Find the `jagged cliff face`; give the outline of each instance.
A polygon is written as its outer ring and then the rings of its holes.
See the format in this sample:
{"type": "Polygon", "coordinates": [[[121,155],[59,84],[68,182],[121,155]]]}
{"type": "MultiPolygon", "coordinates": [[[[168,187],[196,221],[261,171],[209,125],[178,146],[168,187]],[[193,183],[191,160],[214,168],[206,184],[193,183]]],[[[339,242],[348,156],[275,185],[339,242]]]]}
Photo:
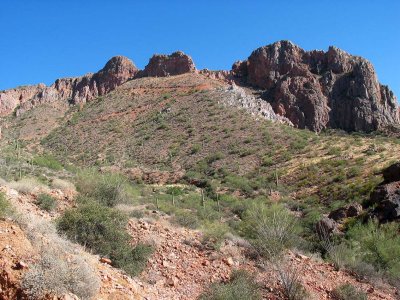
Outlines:
{"type": "Polygon", "coordinates": [[[389,89],[378,82],[376,74],[371,63],[360,57],[352,56],[337,48],[331,46],[327,52],[319,51],[306,51],[287,41],[282,41],[255,50],[250,56],[247,61],[234,63],[232,71],[235,76],[244,78],[247,83],[265,90],[265,99],[270,102],[276,112],[286,117],[299,128],[308,128],[317,132],[327,127],[342,129],[348,131],[373,131],[391,123],[399,123],[399,115],[396,98],[389,89]]]}
{"type": "Polygon", "coordinates": [[[45,103],[49,103],[57,101],[68,101],[73,104],[86,102],[99,96],[106,94],[125,82],[129,79],[134,77],[138,71],[132,61],[125,57],[121,56],[117,56],[110,59],[102,70],[93,74],[88,74],[82,77],[57,79],[51,86],[46,86],[42,84],[31,86],[27,86],[0,92],[0,116],[8,115],[14,111],[18,115],[31,108],[39,104],[45,103]]]}

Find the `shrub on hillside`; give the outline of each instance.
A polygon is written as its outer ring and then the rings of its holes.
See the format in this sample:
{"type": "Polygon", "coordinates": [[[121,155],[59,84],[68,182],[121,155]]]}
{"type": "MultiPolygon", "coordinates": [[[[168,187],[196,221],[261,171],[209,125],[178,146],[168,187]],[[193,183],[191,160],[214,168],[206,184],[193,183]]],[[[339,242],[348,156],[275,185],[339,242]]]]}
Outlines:
{"type": "Polygon", "coordinates": [[[400,237],[398,234],[400,228],[399,224],[391,223],[381,225],[374,221],[370,221],[366,224],[358,223],[349,229],[347,233],[347,238],[353,243],[354,253],[360,260],[373,265],[378,269],[385,270],[392,278],[400,278],[400,237]]]}
{"type": "Polygon", "coordinates": [[[39,188],[43,187],[43,183],[42,185],[37,179],[33,178],[22,178],[21,180],[17,181],[10,182],[9,185],[10,188],[14,189],[23,194],[30,194],[32,193],[39,188]]]}
{"type": "Polygon", "coordinates": [[[99,289],[100,283],[95,271],[84,259],[76,255],[67,258],[63,252],[50,247],[44,247],[40,254],[40,258],[24,275],[21,282],[22,289],[29,299],[40,299],[50,294],[61,296],[67,293],[71,293],[77,296],[81,299],[92,299],[99,289]]]}
{"type": "Polygon", "coordinates": [[[238,270],[233,272],[229,282],[225,283],[216,283],[211,286],[210,289],[200,296],[200,300],[240,300],[244,299],[249,300],[257,300],[262,298],[259,291],[259,287],[255,280],[251,275],[246,272],[242,270],[238,270]]]}
{"type": "Polygon", "coordinates": [[[348,283],[347,283],[337,287],[332,291],[332,295],[333,299],[340,300],[367,300],[367,295],[363,292],[359,290],[352,285],[348,283]]]}
{"type": "Polygon", "coordinates": [[[4,193],[0,192],[0,218],[2,218],[9,214],[11,208],[9,202],[8,202],[4,193]]]}
{"type": "Polygon", "coordinates": [[[57,201],[51,196],[47,194],[43,193],[42,193],[38,195],[37,200],[37,204],[41,209],[49,212],[54,210],[55,209],[57,205],[57,201]]]}
{"type": "Polygon", "coordinates": [[[86,197],[91,198],[103,205],[112,207],[120,203],[127,203],[133,201],[133,197],[126,179],[121,176],[117,174],[100,174],[96,172],[92,171],[85,171],[78,174],[76,185],[77,189],[80,193],[82,195],[86,197]]]}
{"type": "Polygon", "coordinates": [[[57,189],[58,189],[64,192],[67,191],[73,191],[75,190],[75,186],[70,182],[69,181],[57,178],[56,178],[52,180],[51,184],[52,188],[57,189]]]}
{"type": "Polygon", "coordinates": [[[295,218],[287,209],[280,205],[275,204],[269,207],[261,203],[256,203],[250,207],[246,213],[243,231],[246,236],[250,239],[257,252],[262,256],[268,259],[275,258],[281,254],[284,249],[292,247],[296,242],[298,234],[300,229],[295,218]]]}
{"type": "Polygon", "coordinates": [[[175,216],[173,218],[173,222],[178,224],[184,227],[191,228],[189,229],[194,229],[198,227],[199,225],[199,221],[197,217],[194,212],[185,210],[178,210],[175,212],[175,216]]]}
{"type": "Polygon", "coordinates": [[[287,261],[282,259],[274,262],[274,266],[275,272],[281,283],[283,293],[288,300],[300,300],[307,299],[307,293],[301,282],[301,277],[304,275],[301,269],[297,268],[287,261]]]}
{"type": "Polygon", "coordinates": [[[130,237],[126,230],[127,216],[116,210],[92,201],[88,201],[76,209],[68,210],[58,221],[57,227],[60,232],[64,234],[70,239],[84,246],[101,255],[109,257],[112,261],[114,266],[121,268],[130,274],[135,275],[139,273],[147,260],[149,253],[151,253],[151,248],[146,246],[142,246],[137,249],[132,247],[129,243],[130,237]]]}
{"type": "Polygon", "coordinates": [[[218,249],[223,241],[225,236],[229,231],[229,227],[225,224],[217,221],[218,222],[206,222],[203,227],[203,233],[204,231],[203,239],[203,243],[205,243],[211,246],[215,249],[218,249]]]}
{"type": "Polygon", "coordinates": [[[33,158],[33,164],[51,169],[56,170],[62,170],[63,168],[62,164],[55,158],[53,156],[49,155],[46,154],[46,155],[37,156],[33,158]]]}

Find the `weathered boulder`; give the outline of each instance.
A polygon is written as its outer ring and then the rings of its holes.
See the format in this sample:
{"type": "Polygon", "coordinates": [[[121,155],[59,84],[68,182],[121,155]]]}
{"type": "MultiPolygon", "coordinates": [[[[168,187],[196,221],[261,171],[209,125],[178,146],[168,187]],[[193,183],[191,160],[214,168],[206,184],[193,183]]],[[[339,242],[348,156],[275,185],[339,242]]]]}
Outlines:
{"type": "Polygon", "coordinates": [[[191,57],[187,55],[180,51],[176,51],[170,55],[160,55],[156,54],[151,57],[148,64],[143,71],[138,74],[138,76],[143,77],[163,77],[183,74],[186,73],[195,72],[196,70],[195,66],[191,57]]]}
{"type": "Polygon", "coordinates": [[[338,233],[339,231],[338,227],[339,225],[336,221],[332,219],[327,217],[323,217],[321,220],[316,223],[315,228],[315,229],[317,233],[321,238],[325,238],[329,236],[334,233],[338,233]]]}
{"type": "Polygon", "coordinates": [[[349,131],[363,131],[370,132],[392,124],[400,123],[398,107],[396,98],[387,86],[383,86],[378,82],[376,74],[371,63],[360,57],[353,56],[335,47],[330,47],[328,51],[306,51],[288,41],[282,41],[256,49],[249,57],[247,61],[235,63],[231,72],[238,77],[245,78],[245,82],[251,85],[265,90],[264,98],[270,103],[276,112],[286,117],[299,128],[307,128],[318,132],[325,128],[337,128],[349,131]]]}
{"type": "Polygon", "coordinates": [[[383,170],[384,181],[372,192],[370,199],[370,203],[376,205],[376,208],[371,213],[373,217],[377,217],[380,222],[384,222],[396,220],[400,220],[400,163],[396,163],[383,170]]]}
{"type": "Polygon", "coordinates": [[[400,181],[400,162],[397,162],[384,169],[382,173],[385,181],[386,182],[388,183],[396,181],[400,181]]]}
{"type": "Polygon", "coordinates": [[[354,217],[360,215],[363,209],[360,203],[354,203],[343,207],[339,208],[329,213],[328,218],[332,219],[337,222],[341,222],[347,218],[354,217]]]}

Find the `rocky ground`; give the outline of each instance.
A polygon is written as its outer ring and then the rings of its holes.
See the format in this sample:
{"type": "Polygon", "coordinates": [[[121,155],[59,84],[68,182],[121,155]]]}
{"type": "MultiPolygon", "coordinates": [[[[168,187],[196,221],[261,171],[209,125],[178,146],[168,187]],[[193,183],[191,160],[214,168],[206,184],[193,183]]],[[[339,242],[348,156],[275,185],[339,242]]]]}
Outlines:
{"type": "MultiPolygon", "coordinates": [[[[149,210],[144,217],[139,219],[133,218],[129,221],[128,230],[132,237],[132,245],[140,242],[155,245],[155,251],[142,274],[137,278],[131,278],[119,270],[110,266],[107,261],[87,253],[101,280],[101,286],[96,299],[195,299],[214,282],[227,281],[233,269],[245,269],[257,275],[264,299],[282,299],[282,288],[272,266],[260,266],[248,257],[249,247],[243,240],[230,236],[222,244],[219,250],[212,249],[202,242],[203,238],[200,231],[183,228],[171,224],[169,216],[155,210],[149,210]]],[[[397,296],[394,289],[383,284],[378,287],[364,282],[359,282],[352,275],[342,271],[336,271],[332,265],[315,258],[298,253],[288,252],[287,259],[293,270],[302,274],[301,281],[313,299],[330,299],[331,290],[342,283],[350,283],[368,293],[369,299],[396,299],[397,296]]],[[[37,250],[32,244],[23,228],[10,219],[0,220],[0,259],[2,267],[0,279],[0,299],[14,299],[20,292],[20,280],[24,273],[37,260],[37,250]]],[[[21,214],[34,215],[39,218],[50,221],[62,210],[73,205],[72,201],[59,190],[47,191],[59,198],[59,211],[51,215],[35,207],[35,195],[24,195],[3,185],[2,190],[6,192],[15,209],[21,214]]],[[[71,295],[64,295],[62,299],[73,299],[71,295]]]]}

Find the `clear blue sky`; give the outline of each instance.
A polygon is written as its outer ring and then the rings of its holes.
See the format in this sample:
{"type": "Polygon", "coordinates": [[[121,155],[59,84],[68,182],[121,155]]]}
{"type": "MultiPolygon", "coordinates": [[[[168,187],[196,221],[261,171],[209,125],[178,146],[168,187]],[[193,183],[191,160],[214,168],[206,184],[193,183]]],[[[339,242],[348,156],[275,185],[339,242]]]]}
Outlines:
{"type": "Polygon", "coordinates": [[[51,0],[0,0],[1,33],[0,38],[0,90],[16,86],[43,82],[50,85],[56,78],[81,75],[99,70],[113,55],[125,55],[132,59],[138,67],[143,68],[153,53],[169,53],[176,50],[182,50],[192,56],[198,68],[229,69],[235,60],[247,58],[254,49],[278,40],[287,39],[306,49],[327,49],[329,45],[335,45],[353,54],[365,57],[374,63],[380,82],[389,85],[399,98],[400,94],[400,0],[367,0],[263,1],[172,1],[153,1],[51,0]]]}

